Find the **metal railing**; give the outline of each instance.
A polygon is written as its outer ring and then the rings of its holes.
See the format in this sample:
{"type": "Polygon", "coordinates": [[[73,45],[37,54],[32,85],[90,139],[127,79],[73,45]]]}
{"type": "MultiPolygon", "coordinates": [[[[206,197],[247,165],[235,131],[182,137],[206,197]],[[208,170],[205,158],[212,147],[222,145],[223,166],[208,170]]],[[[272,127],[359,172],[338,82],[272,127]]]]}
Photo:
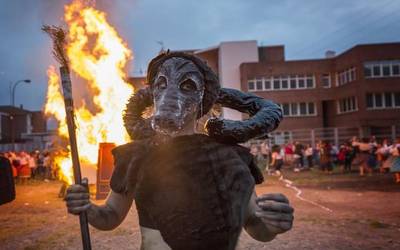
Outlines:
{"type": "Polygon", "coordinates": [[[328,141],[333,144],[338,145],[345,142],[350,140],[354,136],[359,138],[366,137],[375,136],[378,140],[387,139],[394,141],[396,138],[400,138],[400,125],[391,125],[393,126],[381,127],[377,127],[371,128],[367,135],[362,128],[356,127],[339,127],[323,128],[303,129],[299,129],[288,131],[280,132],[282,131],[273,132],[269,134],[269,138],[268,140],[270,145],[276,144],[280,145],[285,144],[289,142],[295,142],[297,141],[303,144],[309,144],[314,146],[320,141],[328,141]]]}

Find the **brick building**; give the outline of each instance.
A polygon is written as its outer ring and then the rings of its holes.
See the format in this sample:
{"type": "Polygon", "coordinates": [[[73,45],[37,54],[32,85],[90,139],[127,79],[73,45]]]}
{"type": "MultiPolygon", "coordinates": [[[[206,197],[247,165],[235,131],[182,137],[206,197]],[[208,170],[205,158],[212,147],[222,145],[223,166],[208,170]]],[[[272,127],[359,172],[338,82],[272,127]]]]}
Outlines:
{"type": "MultiPolygon", "coordinates": [[[[219,74],[221,85],[225,87],[240,89],[277,102],[282,106],[285,118],[275,134],[280,134],[288,140],[293,138],[293,132],[303,130],[313,130],[305,133],[304,138],[312,136],[319,132],[326,138],[333,137],[338,142],[338,133],[342,134],[343,139],[351,135],[366,137],[372,135],[383,137],[394,138],[400,136],[400,43],[390,43],[357,45],[338,55],[329,50],[324,59],[286,60],[284,46],[258,46],[256,41],[237,41],[233,42],[223,42],[217,46],[201,50],[194,50],[190,52],[206,60],[211,67],[219,74]]],[[[225,108],[222,113],[225,118],[237,120],[245,118],[242,114],[225,108]]]]}
{"type": "Polygon", "coordinates": [[[40,149],[45,147],[46,139],[49,135],[47,128],[47,121],[42,111],[31,111],[12,106],[0,106],[0,151],[5,151],[15,149],[19,150],[32,149],[40,149]]]}
{"type": "Polygon", "coordinates": [[[264,47],[259,48],[260,56],[259,62],[249,63],[244,63],[240,66],[241,84],[241,89],[275,101],[282,105],[285,118],[278,130],[283,131],[289,131],[306,128],[359,128],[358,136],[382,135],[381,137],[394,137],[399,136],[400,128],[400,42],[399,43],[378,44],[358,45],[336,56],[332,52],[328,52],[325,59],[286,61],[284,57],[284,46],[264,47]]]}

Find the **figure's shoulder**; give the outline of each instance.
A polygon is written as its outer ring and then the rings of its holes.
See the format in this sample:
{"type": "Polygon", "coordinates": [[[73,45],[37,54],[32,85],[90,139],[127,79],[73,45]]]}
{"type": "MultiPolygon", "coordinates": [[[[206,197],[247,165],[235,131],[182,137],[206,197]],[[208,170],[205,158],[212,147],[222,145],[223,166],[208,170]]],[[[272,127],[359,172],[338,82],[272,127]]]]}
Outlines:
{"type": "Polygon", "coordinates": [[[114,159],[114,168],[112,176],[110,182],[110,186],[113,191],[119,193],[125,193],[134,190],[137,180],[137,176],[142,164],[141,163],[143,158],[148,150],[149,145],[150,142],[146,140],[138,140],[117,147],[112,150],[112,152],[114,159]]]}

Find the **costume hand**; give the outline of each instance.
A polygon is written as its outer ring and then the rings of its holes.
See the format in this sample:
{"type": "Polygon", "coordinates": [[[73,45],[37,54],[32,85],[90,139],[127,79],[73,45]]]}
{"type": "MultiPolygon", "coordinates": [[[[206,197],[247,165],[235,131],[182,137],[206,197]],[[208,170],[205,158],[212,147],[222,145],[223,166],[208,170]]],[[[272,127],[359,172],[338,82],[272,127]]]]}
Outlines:
{"type": "Polygon", "coordinates": [[[67,193],[64,199],[66,201],[66,205],[68,209],[68,212],[75,215],[78,215],[91,207],[90,196],[88,188],[88,180],[89,179],[85,178],[82,181],[82,185],[76,184],[72,185],[67,188],[67,193]]]}
{"type": "Polygon", "coordinates": [[[255,214],[258,218],[260,218],[265,225],[272,234],[278,234],[286,232],[292,228],[294,216],[293,215],[294,209],[290,206],[287,198],[283,194],[275,193],[270,194],[265,194],[257,197],[256,202],[258,208],[256,209],[255,214]]]}

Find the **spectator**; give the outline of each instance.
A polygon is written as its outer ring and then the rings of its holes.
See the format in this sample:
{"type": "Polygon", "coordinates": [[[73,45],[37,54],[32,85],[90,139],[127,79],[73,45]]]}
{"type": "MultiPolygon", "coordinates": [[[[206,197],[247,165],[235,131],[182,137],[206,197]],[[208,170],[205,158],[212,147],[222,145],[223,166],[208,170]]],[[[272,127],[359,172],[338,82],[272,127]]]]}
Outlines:
{"type": "Polygon", "coordinates": [[[296,142],[295,145],[295,147],[293,159],[294,170],[297,172],[304,167],[304,157],[303,146],[300,142],[296,142]]]}
{"type": "Polygon", "coordinates": [[[22,184],[26,184],[28,180],[31,176],[31,170],[29,166],[29,161],[27,153],[23,152],[21,152],[20,155],[20,165],[18,169],[18,177],[21,183],[22,184]]]}
{"type": "Polygon", "coordinates": [[[398,139],[396,144],[394,144],[391,150],[391,153],[393,157],[393,160],[390,168],[390,172],[391,172],[394,174],[396,183],[400,183],[400,139],[398,139]]]}
{"type": "Polygon", "coordinates": [[[369,157],[368,155],[367,166],[369,175],[372,175],[372,173],[377,166],[378,166],[377,155],[377,145],[376,147],[375,143],[371,143],[370,146],[369,157]]]}
{"type": "Polygon", "coordinates": [[[346,151],[345,156],[344,167],[344,171],[350,173],[351,171],[352,162],[354,158],[355,152],[354,152],[352,147],[350,143],[348,143],[345,145],[346,151]]]}
{"type": "Polygon", "coordinates": [[[290,142],[284,147],[284,151],[285,159],[286,163],[291,164],[293,163],[293,159],[294,149],[293,151],[294,145],[290,142]]]}
{"type": "Polygon", "coordinates": [[[29,155],[27,155],[28,159],[28,164],[31,171],[31,177],[34,178],[35,178],[37,167],[36,160],[36,156],[35,152],[33,152],[29,155]]]}
{"type": "Polygon", "coordinates": [[[336,164],[334,165],[338,164],[338,160],[337,158],[339,151],[338,147],[335,145],[331,145],[330,143],[330,149],[331,147],[330,151],[331,155],[331,160],[332,164],[336,164]]]}
{"type": "Polygon", "coordinates": [[[321,144],[320,155],[321,170],[325,172],[326,173],[331,174],[333,169],[332,163],[331,160],[331,147],[329,143],[328,142],[324,142],[321,144]]]}
{"type": "Polygon", "coordinates": [[[380,171],[380,173],[384,173],[389,171],[390,167],[390,164],[387,164],[388,160],[390,157],[390,151],[391,147],[390,147],[387,139],[382,140],[382,144],[378,145],[377,156],[378,163],[380,171]]]}
{"type": "Polygon", "coordinates": [[[272,148],[272,154],[271,156],[272,160],[271,164],[273,169],[274,169],[276,175],[280,176],[281,174],[281,172],[280,172],[283,165],[283,157],[281,153],[281,149],[280,146],[276,145],[275,144],[272,148]]]}
{"type": "Polygon", "coordinates": [[[359,174],[360,176],[364,176],[364,172],[366,171],[370,172],[370,170],[368,167],[368,161],[371,150],[371,144],[370,144],[368,139],[364,138],[363,137],[362,142],[354,141],[353,140],[352,145],[357,151],[357,153],[355,159],[353,160],[353,164],[359,166],[359,174]]]}
{"type": "Polygon", "coordinates": [[[38,153],[37,160],[37,175],[42,179],[46,178],[45,177],[45,173],[44,160],[44,155],[42,153],[38,153]]]}
{"type": "Polygon", "coordinates": [[[348,154],[346,146],[343,143],[340,147],[339,152],[337,156],[338,165],[340,166],[342,174],[343,173],[345,173],[346,169],[345,171],[345,167],[346,155],[348,154]]]}
{"type": "Polygon", "coordinates": [[[269,170],[270,154],[271,154],[269,146],[266,140],[265,140],[261,143],[260,148],[260,150],[262,155],[265,162],[265,168],[264,166],[265,171],[267,171],[269,170]]]}
{"type": "Polygon", "coordinates": [[[305,152],[306,159],[307,159],[308,167],[310,170],[313,166],[313,151],[314,151],[311,145],[309,144],[308,144],[306,149],[305,152]]]}
{"type": "Polygon", "coordinates": [[[314,163],[319,166],[320,166],[320,153],[321,145],[321,141],[319,141],[316,145],[315,150],[314,148],[313,155],[314,163]]]}
{"type": "Polygon", "coordinates": [[[45,181],[49,181],[47,180],[51,179],[51,160],[50,155],[47,151],[44,155],[43,163],[44,169],[44,175],[45,181]]]}

